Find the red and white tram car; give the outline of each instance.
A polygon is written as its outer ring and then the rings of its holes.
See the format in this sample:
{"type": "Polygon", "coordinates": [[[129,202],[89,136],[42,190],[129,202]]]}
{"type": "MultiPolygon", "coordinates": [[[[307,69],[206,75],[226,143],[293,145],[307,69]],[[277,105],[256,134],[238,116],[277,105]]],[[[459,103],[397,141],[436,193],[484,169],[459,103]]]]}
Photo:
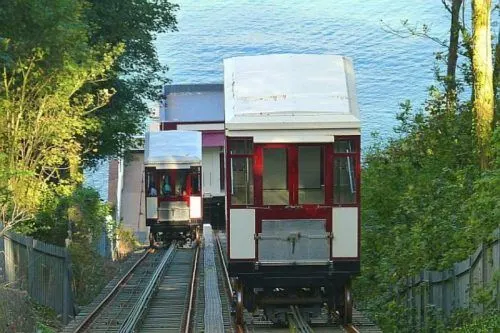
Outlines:
{"type": "Polygon", "coordinates": [[[319,314],[324,303],[340,312],[346,322],[350,322],[352,315],[350,288],[350,278],[360,272],[360,120],[355,91],[355,78],[351,61],[343,56],[283,54],[229,58],[224,60],[224,64],[227,206],[227,223],[229,273],[236,280],[237,300],[237,320],[241,320],[243,307],[251,311],[258,307],[264,310],[268,318],[275,322],[284,322],[291,303],[299,305],[304,316],[310,320],[319,314]]]}
{"type": "Polygon", "coordinates": [[[146,223],[150,228],[150,243],[172,239],[191,240],[197,239],[202,221],[202,197],[201,182],[202,152],[201,133],[196,131],[176,131],[147,132],[145,139],[145,154],[144,161],[145,169],[146,219],[146,223]]]}

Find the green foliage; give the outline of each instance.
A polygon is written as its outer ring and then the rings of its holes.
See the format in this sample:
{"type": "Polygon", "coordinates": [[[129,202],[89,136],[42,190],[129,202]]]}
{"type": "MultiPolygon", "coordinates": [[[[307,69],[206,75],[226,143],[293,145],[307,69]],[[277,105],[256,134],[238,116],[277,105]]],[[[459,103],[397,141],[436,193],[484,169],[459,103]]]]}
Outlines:
{"type": "Polygon", "coordinates": [[[46,324],[38,323],[37,326],[37,333],[53,333],[57,332],[55,331],[51,328],[50,327],[45,325],[46,324]]]}
{"type": "Polygon", "coordinates": [[[496,332],[500,331],[500,317],[497,311],[491,311],[477,315],[469,316],[470,322],[459,326],[459,327],[452,329],[451,332],[456,333],[485,333],[496,332]]]}
{"type": "MultiPolygon", "coordinates": [[[[65,246],[65,239],[69,237],[68,230],[71,229],[71,238],[73,242],[77,242],[88,245],[93,243],[99,239],[108,226],[107,219],[110,213],[109,205],[100,200],[98,192],[94,188],[77,187],[73,193],[69,195],[60,195],[47,197],[41,205],[39,210],[33,219],[16,227],[16,231],[26,234],[43,241],[61,246],[65,246]]],[[[107,234],[113,234],[110,229],[107,234]]]]}
{"type": "Polygon", "coordinates": [[[165,0],[152,2],[146,0],[130,1],[44,0],[7,0],[0,8],[0,68],[2,72],[2,83],[0,87],[0,150],[2,154],[0,164],[0,177],[5,187],[0,188],[0,196],[10,198],[1,207],[3,224],[10,225],[30,219],[51,196],[69,195],[75,185],[82,181],[81,168],[83,164],[92,165],[103,157],[120,155],[133,140],[133,136],[141,132],[144,120],[148,114],[144,99],[157,99],[160,85],[165,79],[166,66],[160,65],[153,43],[155,34],[175,29],[176,20],[173,14],[178,7],[165,0]]]}
{"type": "MultiPolygon", "coordinates": [[[[449,268],[452,264],[469,256],[482,241],[486,241],[500,221],[500,165],[499,161],[500,129],[492,138],[496,161],[491,169],[481,173],[477,164],[478,159],[474,147],[474,135],[472,131],[472,117],[469,103],[457,101],[457,114],[447,114],[445,97],[434,87],[429,90],[429,97],[422,112],[413,112],[410,102],[402,103],[402,112],[398,115],[399,125],[396,130],[400,137],[391,139],[384,145],[376,144],[364,155],[362,204],[362,252],[363,256],[362,274],[356,281],[355,288],[359,307],[369,310],[384,331],[411,332],[417,328],[404,320],[411,316],[397,291],[402,290],[406,279],[424,270],[441,270],[449,268]]],[[[426,327],[437,329],[443,325],[434,309],[428,308],[426,327]]]]}
{"type": "Polygon", "coordinates": [[[496,332],[500,331],[500,318],[498,308],[498,296],[496,292],[500,278],[500,270],[497,270],[494,274],[493,279],[485,287],[474,290],[473,294],[471,298],[472,303],[470,307],[466,309],[461,309],[453,314],[449,321],[450,331],[455,333],[478,332],[496,332]]]}
{"type": "Polygon", "coordinates": [[[0,9],[1,43],[0,53],[2,76],[0,88],[0,150],[2,154],[0,161],[0,176],[5,187],[0,192],[8,192],[8,200],[1,202],[2,220],[7,226],[28,220],[53,196],[70,195],[76,185],[82,181],[81,161],[86,149],[79,140],[100,126],[99,120],[91,116],[94,112],[108,103],[115,90],[98,86],[111,75],[116,58],[123,52],[123,44],[93,46],[89,44],[89,24],[84,19],[83,11],[87,2],[66,0],[48,1],[29,0],[25,1],[8,0],[0,9]]]}
{"type": "Polygon", "coordinates": [[[0,286],[0,322],[1,332],[9,333],[20,332],[34,332],[35,322],[33,309],[28,299],[27,293],[22,291],[0,286]]]}
{"type": "Polygon", "coordinates": [[[125,45],[125,52],[121,55],[113,68],[114,78],[102,84],[101,88],[112,88],[117,91],[108,107],[99,110],[92,115],[98,120],[101,126],[97,127],[82,140],[87,152],[84,160],[87,166],[93,166],[100,159],[104,157],[121,155],[127,148],[133,145],[133,136],[143,133],[144,121],[149,114],[146,104],[147,100],[157,101],[163,85],[167,80],[166,75],[167,67],[159,63],[156,49],[153,43],[156,34],[176,30],[176,21],[174,14],[179,7],[166,0],[153,1],[143,0],[133,1],[111,0],[105,2],[98,0],[90,0],[85,12],[86,20],[91,28],[89,33],[91,45],[125,45]]]}
{"type": "Polygon", "coordinates": [[[55,67],[62,67],[68,57],[78,60],[88,52],[86,45],[87,24],[81,20],[83,1],[54,0],[4,0],[0,9],[0,37],[10,41],[7,56],[10,61],[9,65],[13,66],[18,59],[25,59],[31,56],[33,49],[43,50],[45,54],[44,67],[49,70],[55,67]]]}
{"type": "Polygon", "coordinates": [[[72,225],[73,234],[72,236],[74,241],[85,241],[90,243],[98,239],[105,229],[105,222],[110,212],[109,206],[100,200],[98,192],[94,189],[81,187],[77,189],[73,194],[69,201],[68,214],[68,218],[72,225]]]}
{"type": "Polygon", "coordinates": [[[117,246],[117,255],[120,260],[125,257],[140,246],[139,242],[135,236],[134,232],[128,229],[124,228],[123,224],[119,224],[116,230],[116,235],[118,243],[117,246]]]}
{"type": "Polygon", "coordinates": [[[81,242],[73,242],[70,246],[70,250],[73,266],[72,265],[73,283],[73,291],[76,303],[80,305],[85,305],[89,303],[99,294],[102,289],[116,273],[118,268],[116,264],[102,257],[95,252],[92,247],[89,248],[88,244],[81,242]]]}
{"type": "Polygon", "coordinates": [[[60,331],[64,324],[58,319],[58,315],[55,310],[49,307],[45,306],[32,302],[32,306],[34,311],[37,322],[36,326],[37,330],[37,333],[54,333],[60,331]]]}

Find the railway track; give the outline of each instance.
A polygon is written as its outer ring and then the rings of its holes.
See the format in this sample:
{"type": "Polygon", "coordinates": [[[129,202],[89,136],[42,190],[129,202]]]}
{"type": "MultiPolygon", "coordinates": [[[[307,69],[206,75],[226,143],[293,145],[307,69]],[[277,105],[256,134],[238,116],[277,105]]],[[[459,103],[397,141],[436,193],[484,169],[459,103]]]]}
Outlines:
{"type": "Polygon", "coordinates": [[[189,325],[185,326],[189,321],[190,303],[193,297],[191,293],[192,288],[193,268],[196,265],[199,249],[182,249],[177,250],[159,283],[157,291],[150,301],[139,326],[136,332],[148,333],[165,332],[183,332],[189,329],[189,325]]]}
{"type": "Polygon", "coordinates": [[[145,252],[119,280],[114,282],[114,286],[105,295],[95,307],[87,311],[83,311],[79,315],[79,319],[65,329],[65,332],[72,332],[76,333],[87,332],[126,332],[131,319],[136,311],[141,312],[142,308],[137,304],[147,304],[148,292],[150,296],[156,282],[154,279],[161,275],[161,270],[166,266],[168,261],[175,249],[176,246],[174,242],[168,249],[156,250],[151,249],[145,252]]]}
{"type": "Polygon", "coordinates": [[[150,250],[142,254],[122,278],[114,280],[114,284],[91,310],[82,311],[78,320],[66,327],[65,332],[117,332],[121,333],[136,332],[152,333],[157,332],[234,332],[231,319],[229,299],[223,278],[221,265],[211,228],[209,226],[205,231],[203,248],[190,249],[178,248],[174,242],[168,249],[158,250],[150,250]]]}
{"type": "Polygon", "coordinates": [[[304,320],[298,307],[291,305],[289,315],[289,327],[276,328],[271,322],[263,320],[258,316],[245,312],[245,326],[235,326],[231,311],[231,305],[233,292],[227,269],[225,252],[226,240],[224,234],[214,236],[210,226],[205,226],[203,247],[183,249],[172,243],[168,249],[150,250],[141,255],[121,279],[114,279],[114,284],[107,287],[107,291],[91,310],[82,311],[78,320],[66,327],[65,332],[117,332],[121,333],[138,332],[148,333],[165,332],[239,332],[298,332],[303,333],[320,332],[382,332],[359,312],[354,309],[352,325],[342,326],[339,318],[328,324],[311,325],[304,320]]]}

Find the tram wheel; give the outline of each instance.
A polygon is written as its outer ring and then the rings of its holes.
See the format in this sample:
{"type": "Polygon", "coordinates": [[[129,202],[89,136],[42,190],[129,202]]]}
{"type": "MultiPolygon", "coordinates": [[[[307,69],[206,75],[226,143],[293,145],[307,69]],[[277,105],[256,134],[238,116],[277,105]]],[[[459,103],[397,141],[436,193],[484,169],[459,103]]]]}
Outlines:
{"type": "Polygon", "coordinates": [[[198,244],[202,243],[201,242],[201,231],[199,226],[197,226],[195,230],[195,242],[198,244]]]}
{"type": "Polygon", "coordinates": [[[244,289],[244,293],[243,303],[245,308],[250,312],[254,312],[256,308],[256,296],[253,290],[247,287],[245,288],[244,289]]]}
{"type": "Polygon", "coordinates": [[[351,287],[351,282],[352,281],[348,280],[345,285],[344,288],[344,292],[342,302],[342,316],[344,324],[351,324],[352,322],[353,304],[352,300],[351,287]]]}
{"type": "Polygon", "coordinates": [[[244,309],[243,300],[244,295],[243,294],[243,287],[240,281],[236,283],[235,294],[236,292],[235,298],[236,296],[235,302],[236,300],[235,309],[235,320],[237,325],[242,325],[244,321],[243,316],[244,309]]]}
{"type": "Polygon", "coordinates": [[[150,247],[154,247],[156,235],[152,232],[150,232],[149,235],[149,241],[150,247]]]}

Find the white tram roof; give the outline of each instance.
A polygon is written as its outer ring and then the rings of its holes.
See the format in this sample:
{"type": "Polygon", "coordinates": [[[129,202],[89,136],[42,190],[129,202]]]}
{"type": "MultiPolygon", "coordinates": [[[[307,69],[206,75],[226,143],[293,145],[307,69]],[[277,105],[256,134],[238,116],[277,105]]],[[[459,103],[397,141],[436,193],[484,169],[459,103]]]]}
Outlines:
{"type": "Polygon", "coordinates": [[[355,76],[351,59],[341,56],[331,55],[282,54],[247,56],[224,59],[225,124],[226,130],[236,135],[242,131],[253,131],[307,130],[330,131],[334,129],[343,134],[359,134],[360,120],[355,88],[355,76]]]}
{"type": "Polygon", "coordinates": [[[147,132],[145,138],[144,162],[146,166],[153,166],[159,169],[178,169],[201,165],[202,157],[202,136],[201,132],[195,131],[187,131],[173,130],[171,131],[147,132]]]}

